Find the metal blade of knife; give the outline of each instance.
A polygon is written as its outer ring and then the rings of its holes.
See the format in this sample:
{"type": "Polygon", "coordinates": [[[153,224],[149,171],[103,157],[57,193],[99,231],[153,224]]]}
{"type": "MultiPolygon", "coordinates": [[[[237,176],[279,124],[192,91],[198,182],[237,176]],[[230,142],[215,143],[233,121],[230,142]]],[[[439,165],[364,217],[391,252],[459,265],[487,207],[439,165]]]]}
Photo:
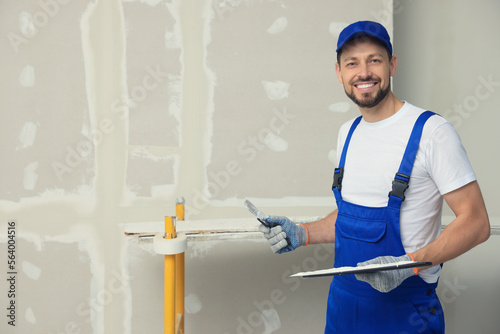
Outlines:
{"type": "Polygon", "coordinates": [[[261,212],[256,206],[247,199],[246,199],[244,203],[244,205],[257,219],[260,222],[265,226],[270,228],[274,226],[272,226],[263,219],[266,218],[266,215],[261,212]]]}
{"type": "MultiPolygon", "coordinates": [[[[244,203],[244,205],[257,219],[260,223],[269,228],[271,228],[276,226],[279,224],[268,223],[263,219],[269,217],[263,213],[252,203],[247,199],[246,199],[244,203]]],[[[286,237],[286,241],[288,246],[291,246],[290,238],[286,237]]]]}

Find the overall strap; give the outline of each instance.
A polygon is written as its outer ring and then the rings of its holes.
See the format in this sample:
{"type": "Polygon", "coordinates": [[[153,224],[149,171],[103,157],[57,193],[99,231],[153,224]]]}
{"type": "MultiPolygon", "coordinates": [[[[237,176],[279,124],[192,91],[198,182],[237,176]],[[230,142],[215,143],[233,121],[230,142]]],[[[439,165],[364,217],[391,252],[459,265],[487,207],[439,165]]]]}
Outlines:
{"type": "Polygon", "coordinates": [[[353,133],[356,128],[360,122],[363,116],[358,116],[354,121],[350,128],[344,145],[339,163],[338,168],[335,169],[334,173],[334,177],[332,187],[336,200],[339,201],[341,198],[340,192],[341,190],[341,186],[344,170],[344,166],[346,158],[348,147],[353,133]]]}
{"type": "Polygon", "coordinates": [[[392,191],[389,192],[389,198],[388,207],[399,208],[401,205],[405,198],[404,193],[408,187],[409,182],[419,145],[424,125],[429,118],[436,114],[430,111],[424,111],[418,118],[414,126],[407,145],[398,171],[392,184],[392,191]]]}

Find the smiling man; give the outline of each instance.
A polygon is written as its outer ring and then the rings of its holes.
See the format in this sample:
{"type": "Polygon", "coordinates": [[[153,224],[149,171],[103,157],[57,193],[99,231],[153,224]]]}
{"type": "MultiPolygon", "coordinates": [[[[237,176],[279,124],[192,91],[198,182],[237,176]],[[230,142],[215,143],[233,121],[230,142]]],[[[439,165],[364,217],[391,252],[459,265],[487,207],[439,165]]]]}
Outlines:
{"type": "Polygon", "coordinates": [[[275,253],[289,252],[300,246],[319,243],[335,243],[335,267],[398,263],[402,261],[429,262],[432,266],[353,275],[334,276],[329,293],[325,333],[367,334],[376,333],[444,333],[444,315],[436,291],[437,284],[443,263],[460,255],[488,239],[490,232],[490,224],[482,196],[474,173],[458,134],[451,124],[440,116],[398,99],[391,90],[391,77],[396,74],[397,61],[386,29],[377,22],[361,21],[350,25],[341,32],[337,45],[336,74],[347,95],[358,107],[361,115],[341,126],[338,139],[339,165],[335,170],[333,189],[338,208],[323,219],[306,224],[296,224],[285,217],[271,216],[265,219],[274,228],[260,227],[275,253]],[[441,216],[444,199],[457,216],[441,234],[441,216]]]}
{"type": "Polygon", "coordinates": [[[349,83],[343,86],[348,97],[352,99],[359,107],[367,109],[372,108],[376,106],[385,99],[391,90],[390,82],[383,82],[382,79],[393,76],[395,72],[397,62],[397,58],[389,54],[386,55],[384,51],[380,52],[370,53],[363,55],[362,52],[371,50],[364,50],[371,41],[369,38],[360,38],[355,44],[345,47],[344,56],[342,60],[344,64],[344,71],[340,72],[340,53],[338,58],[339,60],[336,64],[336,69],[339,81],[343,84],[345,75],[349,83]],[[368,64],[363,64],[366,58],[368,64]],[[389,55],[389,61],[385,60],[389,55]],[[360,70],[365,72],[360,74],[360,70]],[[358,93],[359,97],[355,94],[358,93]]]}

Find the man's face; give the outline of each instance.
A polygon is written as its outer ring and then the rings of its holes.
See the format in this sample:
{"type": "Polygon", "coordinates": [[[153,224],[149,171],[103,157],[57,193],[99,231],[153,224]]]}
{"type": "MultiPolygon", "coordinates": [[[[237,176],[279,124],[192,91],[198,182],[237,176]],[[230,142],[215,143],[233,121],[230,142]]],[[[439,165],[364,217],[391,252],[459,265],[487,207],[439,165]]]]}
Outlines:
{"type": "Polygon", "coordinates": [[[390,91],[390,77],[395,74],[397,60],[394,55],[390,60],[388,53],[384,47],[374,42],[368,38],[361,38],[351,42],[344,46],[340,58],[340,63],[336,63],[336,70],[339,82],[341,82],[348,97],[361,108],[372,108],[378,105],[387,95],[390,91]]]}

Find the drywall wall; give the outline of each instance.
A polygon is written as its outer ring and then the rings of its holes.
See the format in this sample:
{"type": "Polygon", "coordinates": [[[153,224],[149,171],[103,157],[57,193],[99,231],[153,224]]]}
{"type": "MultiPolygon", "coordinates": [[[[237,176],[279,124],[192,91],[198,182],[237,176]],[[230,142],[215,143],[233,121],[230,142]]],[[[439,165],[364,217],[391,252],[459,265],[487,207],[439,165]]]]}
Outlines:
{"type": "MultiPolygon", "coordinates": [[[[498,162],[500,137],[496,127],[500,120],[497,110],[500,99],[500,67],[496,65],[496,54],[499,50],[498,43],[491,43],[490,34],[500,32],[500,24],[497,18],[500,11],[500,2],[492,0],[473,2],[459,0],[440,2],[424,0],[420,1],[395,1],[393,15],[394,23],[395,53],[399,56],[398,71],[393,81],[396,95],[424,108],[432,110],[447,118],[459,132],[477,176],[487,207],[492,225],[500,226],[498,189],[500,181],[495,175],[498,162]]],[[[491,255],[499,252],[499,236],[492,236],[486,243],[444,265],[439,287],[439,295],[444,306],[447,333],[497,333],[500,324],[496,316],[500,307],[500,283],[496,278],[500,271],[500,263],[491,255]]],[[[445,204],[444,222],[449,223],[454,215],[445,204]]]]}
{"type": "MultiPolygon", "coordinates": [[[[10,276],[14,276],[16,297],[0,299],[0,303],[16,301],[15,328],[7,323],[7,303],[0,325],[1,333],[154,333],[162,331],[162,258],[152,253],[151,242],[123,235],[127,224],[153,223],[175,214],[174,203],[181,196],[185,197],[188,220],[248,218],[249,214],[240,203],[249,196],[264,212],[292,216],[317,216],[329,213],[335,205],[330,189],[338,126],[358,113],[336,81],[334,69],[336,37],[343,25],[362,18],[384,22],[392,35],[394,21],[395,51],[401,54],[395,91],[402,98],[437,111],[450,109],[480,179],[493,222],[497,222],[494,164],[499,163],[494,139],[494,108],[499,102],[497,69],[487,67],[493,60],[478,63],[464,46],[467,39],[485,58],[498,53],[494,44],[474,38],[480,30],[466,31],[459,22],[474,20],[468,13],[480,10],[476,20],[498,8],[495,1],[484,1],[483,6],[453,0],[446,8],[429,1],[353,1],[243,0],[239,1],[205,0],[98,0],[90,1],[47,0],[0,2],[0,69],[2,176],[0,180],[0,261],[7,263],[9,240],[16,225],[15,273],[1,266],[5,279],[0,280],[0,293],[5,296],[11,288],[10,276]],[[417,56],[412,52],[414,42],[418,51],[432,50],[417,56]],[[473,70],[459,64],[471,61],[473,70]],[[463,103],[462,111],[452,106],[463,103]]],[[[190,242],[186,257],[186,333],[253,333],[322,332],[329,279],[291,280],[287,275],[298,271],[319,269],[332,266],[333,245],[311,246],[283,256],[274,256],[263,239],[190,242]]],[[[477,261],[498,250],[493,236],[489,243],[446,265],[440,291],[453,333],[481,322],[484,334],[500,326],[489,312],[498,306],[497,283],[493,278],[480,286],[473,272],[483,272],[485,277],[498,277],[498,269],[477,261]],[[472,309],[476,323],[468,317],[472,309]]],[[[489,31],[500,30],[497,21],[489,20],[489,31]]]]}
{"type": "Polygon", "coordinates": [[[500,141],[500,135],[495,126],[500,120],[500,115],[494,111],[498,105],[500,90],[500,67],[494,65],[498,46],[490,42],[489,34],[500,30],[496,17],[500,10],[500,2],[492,0],[483,0],[475,4],[465,1],[450,1],[446,6],[429,1],[401,1],[394,9],[395,33],[395,53],[400,56],[397,75],[394,79],[394,91],[400,97],[428,109],[435,111],[448,119],[458,131],[477,175],[491,217],[496,218],[500,216],[496,191],[500,185],[500,180],[494,176],[499,149],[496,144],[500,141]],[[464,22],[480,22],[477,14],[481,16],[481,27],[472,27],[464,22]]]}

